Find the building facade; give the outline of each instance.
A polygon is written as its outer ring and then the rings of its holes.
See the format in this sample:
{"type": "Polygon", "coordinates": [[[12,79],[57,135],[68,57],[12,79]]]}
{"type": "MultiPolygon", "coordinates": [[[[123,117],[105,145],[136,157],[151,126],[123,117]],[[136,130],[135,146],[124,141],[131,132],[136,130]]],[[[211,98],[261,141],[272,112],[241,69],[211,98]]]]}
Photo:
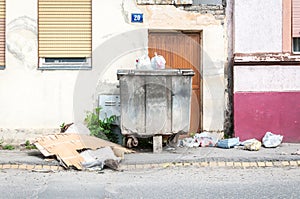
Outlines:
{"type": "Polygon", "coordinates": [[[227,30],[228,22],[225,12],[226,3],[220,0],[208,1],[203,0],[193,1],[189,0],[183,1],[117,0],[111,1],[85,0],[28,0],[24,1],[12,0],[1,0],[0,5],[0,105],[0,137],[8,142],[18,142],[22,140],[35,138],[40,135],[58,132],[59,127],[62,123],[77,122],[83,122],[87,111],[91,111],[98,106],[98,96],[104,94],[119,94],[118,82],[116,74],[117,69],[135,68],[136,58],[149,54],[150,59],[155,51],[161,54],[166,58],[168,68],[192,68],[197,72],[193,80],[192,115],[192,131],[224,132],[226,117],[226,112],[230,111],[228,97],[227,69],[228,63],[228,45],[227,30]],[[132,17],[138,17],[136,22],[132,17]]]}
{"type": "Polygon", "coordinates": [[[284,142],[300,142],[300,136],[300,62],[299,49],[300,25],[300,2],[297,0],[238,0],[234,2],[234,111],[234,123],[235,135],[242,140],[253,138],[261,139],[268,130],[273,133],[284,135],[284,142]]]}

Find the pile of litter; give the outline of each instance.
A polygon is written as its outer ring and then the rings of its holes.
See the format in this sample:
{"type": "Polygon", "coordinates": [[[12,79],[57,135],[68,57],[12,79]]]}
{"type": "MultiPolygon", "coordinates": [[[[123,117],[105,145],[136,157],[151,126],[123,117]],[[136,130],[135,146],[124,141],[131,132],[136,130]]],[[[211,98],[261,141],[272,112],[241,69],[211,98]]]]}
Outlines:
{"type": "Polygon", "coordinates": [[[210,133],[206,132],[202,132],[204,133],[198,133],[193,136],[194,137],[185,138],[182,140],[180,140],[178,146],[183,147],[212,147],[216,145],[218,141],[218,136],[215,134],[210,133]]]}
{"type": "Polygon", "coordinates": [[[84,134],[67,133],[60,133],[58,134],[49,135],[38,138],[34,143],[34,144],[45,157],[56,156],[56,157],[63,167],[67,169],[73,167],[79,170],[81,170],[90,168],[102,170],[105,165],[113,169],[118,169],[119,163],[124,157],[124,153],[133,153],[134,151],[126,148],[114,143],[92,136],[84,134]]]}
{"type": "Polygon", "coordinates": [[[240,147],[246,150],[255,151],[261,150],[260,149],[262,145],[267,148],[273,148],[277,147],[282,143],[283,137],[282,135],[276,135],[270,132],[267,132],[264,136],[262,140],[262,142],[254,138],[240,142],[239,138],[220,139],[220,141],[215,135],[210,133],[204,132],[205,133],[196,134],[192,137],[188,138],[184,138],[183,140],[180,140],[178,146],[183,147],[216,147],[223,148],[227,149],[236,147],[240,147]]]}

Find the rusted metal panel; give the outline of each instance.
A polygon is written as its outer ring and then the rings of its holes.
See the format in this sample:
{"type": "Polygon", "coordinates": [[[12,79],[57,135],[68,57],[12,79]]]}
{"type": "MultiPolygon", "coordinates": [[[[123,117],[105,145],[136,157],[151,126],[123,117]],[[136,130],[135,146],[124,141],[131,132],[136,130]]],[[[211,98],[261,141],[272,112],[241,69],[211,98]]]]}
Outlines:
{"type": "Polygon", "coordinates": [[[300,1],[298,0],[293,0],[292,3],[292,31],[293,37],[300,37],[300,1]]]}
{"type": "Polygon", "coordinates": [[[38,6],[39,16],[38,20],[39,26],[39,57],[91,57],[92,40],[91,36],[92,26],[92,9],[91,0],[59,0],[55,1],[47,0],[39,0],[38,6]]]}
{"type": "Polygon", "coordinates": [[[195,71],[186,69],[182,70],[174,69],[167,69],[165,70],[118,70],[118,75],[120,84],[121,108],[121,126],[122,134],[127,136],[132,135],[139,137],[150,137],[156,135],[169,135],[179,133],[188,133],[190,125],[190,110],[192,87],[192,77],[195,71]]]}

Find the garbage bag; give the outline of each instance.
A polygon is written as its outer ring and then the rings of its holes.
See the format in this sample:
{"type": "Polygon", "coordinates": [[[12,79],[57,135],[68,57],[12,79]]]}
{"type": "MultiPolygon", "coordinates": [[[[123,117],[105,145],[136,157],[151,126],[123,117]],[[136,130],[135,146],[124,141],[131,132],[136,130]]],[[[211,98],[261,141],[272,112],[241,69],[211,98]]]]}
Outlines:
{"type": "Polygon", "coordinates": [[[192,148],[193,147],[199,147],[199,143],[193,138],[185,138],[178,143],[180,143],[179,146],[192,148]]]}
{"type": "Polygon", "coordinates": [[[256,151],[260,150],[261,146],[261,142],[256,139],[250,139],[248,140],[247,140],[241,143],[241,145],[243,145],[245,150],[256,151]]]}
{"type": "Polygon", "coordinates": [[[195,134],[192,138],[185,138],[179,142],[179,146],[186,147],[191,147],[189,148],[196,147],[211,147],[215,146],[218,141],[218,138],[214,134],[206,132],[202,132],[204,133],[199,133],[195,134]]]}
{"type": "Polygon", "coordinates": [[[262,140],[264,147],[270,148],[279,146],[282,143],[283,137],[282,135],[276,135],[270,132],[266,132],[266,133],[262,140]]]}
{"type": "Polygon", "coordinates": [[[144,55],[140,57],[136,60],[136,69],[152,69],[151,63],[150,59],[148,55],[144,55]]]}
{"type": "Polygon", "coordinates": [[[202,132],[204,133],[196,134],[195,134],[194,138],[199,144],[199,146],[204,147],[212,147],[216,145],[218,141],[218,140],[213,134],[206,132],[202,132]]]}
{"type": "Polygon", "coordinates": [[[155,51],[155,55],[152,59],[151,57],[151,65],[152,69],[165,69],[166,60],[165,60],[163,56],[159,55],[158,56],[156,52],[155,51]]]}
{"type": "Polygon", "coordinates": [[[107,166],[113,169],[117,169],[118,163],[120,163],[121,159],[118,157],[116,157],[111,147],[105,147],[95,150],[87,150],[80,153],[80,156],[85,160],[82,162],[82,166],[87,169],[94,170],[101,170],[105,167],[103,166],[107,166]]]}

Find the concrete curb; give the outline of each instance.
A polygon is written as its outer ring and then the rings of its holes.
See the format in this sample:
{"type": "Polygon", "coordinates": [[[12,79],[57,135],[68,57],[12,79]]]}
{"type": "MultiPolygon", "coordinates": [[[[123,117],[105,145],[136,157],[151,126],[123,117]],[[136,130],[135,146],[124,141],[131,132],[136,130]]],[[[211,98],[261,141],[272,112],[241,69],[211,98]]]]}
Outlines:
{"type": "Polygon", "coordinates": [[[219,162],[215,161],[207,162],[176,162],[178,163],[171,162],[167,163],[149,164],[134,164],[122,165],[120,166],[120,170],[138,170],[145,169],[164,168],[168,168],[187,167],[191,166],[196,167],[201,167],[222,168],[256,168],[277,167],[300,167],[300,160],[296,161],[264,161],[242,162],[235,162],[229,161],[227,162],[223,161],[219,162]]]}
{"type": "Polygon", "coordinates": [[[0,164],[0,170],[10,169],[27,170],[33,171],[48,172],[61,171],[65,170],[65,168],[61,166],[46,165],[34,164],[18,164],[11,163],[7,164],[0,164]]]}
{"type": "MultiPolygon", "coordinates": [[[[121,164],[119,170],[128,171],[136,170],[151,169],[155,169],[159,168],[164,169],[169,168],[190,167],[194,167],[201,168],[199,167],[222,168],[256,168],[279,167],[300,167],[300,160],[296,161],[262,161],[242,162],[236,161],[238,162],[228,161],[229,162],[224,161],[198,162],[176,162],[148,164],[121,164]]],[[[55,166],[35,164],[18,164],[10,163],[8,164],[0,164],[0,170],[12,169],[32,171],[39,172],[47,172],[66,171],[65,167],[59,166],[55,166]]]]}

